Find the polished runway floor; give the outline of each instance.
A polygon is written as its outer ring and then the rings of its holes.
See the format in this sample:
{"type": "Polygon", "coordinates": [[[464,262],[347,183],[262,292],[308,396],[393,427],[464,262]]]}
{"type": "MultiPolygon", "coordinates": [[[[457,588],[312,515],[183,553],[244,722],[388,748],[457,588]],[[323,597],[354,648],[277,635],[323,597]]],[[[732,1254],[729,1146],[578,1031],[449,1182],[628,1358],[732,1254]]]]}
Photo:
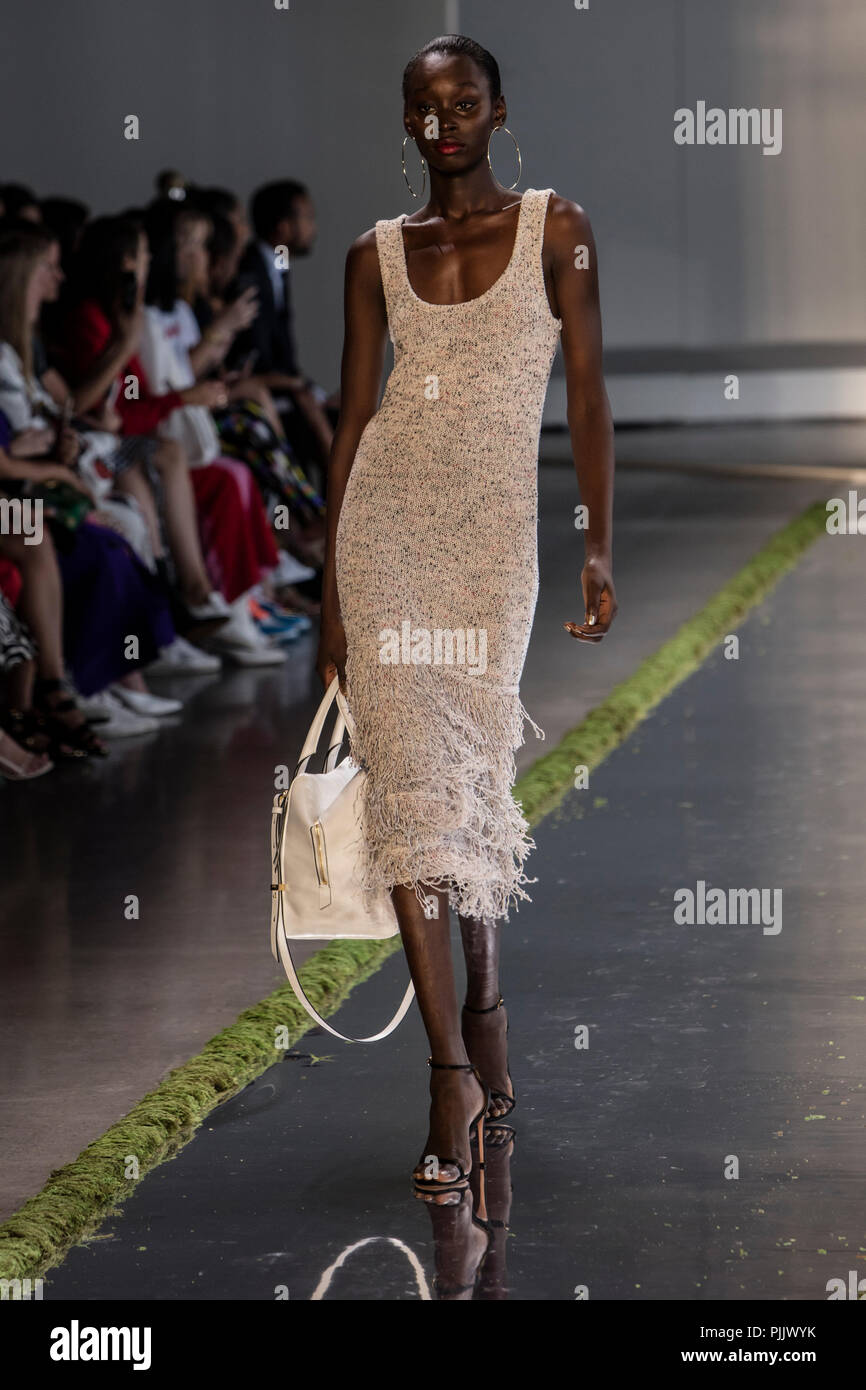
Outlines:
{"type": "MultiPolygon", "coordinates": [[[[740,629],[740,660],[713,654],[535,833],[533,902],[511,916],[503,951],[519,1134],[513,1155],[491,1155],[489,1206],[503,1220],[514,1186],[507,1241],[500,1229],[476,1297],[571,1300],[582,1285],[594,1299],[814,1299],[863,1258],[863,937],[864,846],[862,697],[866,644],[860,619],[866,559],[861,537],[822,538],[740,629]],[[701,880],[714,886],[782,888],[784,927],[675,925],[672,894],[701,880]],[[575,1048],[575,1029],[586,1025],[589,1048],[575,1048]]],[[[4,894],[0,1216],[9,1212],[218,1030],[281,982],[267,949],[267,827],[274,763],[290,760],[318,699],[309,640],[281,671],[202,681],[175,727],[118,749],[108,762],[4,791],[4,894]],[[140,894],[140,921],[124,920],[123,898],[140,894]]],[[[480,1241],[467,1207],[435,1210],[413,1199],[408,1178],[426,1132],[426,1046],[416,1009],[389,1041],[352,1049],[314,1030],[283,1061],[210,1116],[180,1155],[152,1172],[95,1240],[73,1251],[49,1277],[50,1297],[263,1299],[283,1285],[292,1299],[427,1297],[435,1272],[449,1284],[472,1281],[480,1241]]],[[[616,569],[622,617],[600,649],[577,648],[560,629],[573,616],[581,546],[572,525],[574,475],[553,466],[541,469],[541,598],[521,693],[548,738],[522,749],[522,767],[549,748],[811,499],[837,493],[814,483],[622,470],[618,484],[616,569]]],[[[406,968],[399,954],[354,993],[339,1018],[349,1031],[379,1022],[398,994],[406,968]]]]}

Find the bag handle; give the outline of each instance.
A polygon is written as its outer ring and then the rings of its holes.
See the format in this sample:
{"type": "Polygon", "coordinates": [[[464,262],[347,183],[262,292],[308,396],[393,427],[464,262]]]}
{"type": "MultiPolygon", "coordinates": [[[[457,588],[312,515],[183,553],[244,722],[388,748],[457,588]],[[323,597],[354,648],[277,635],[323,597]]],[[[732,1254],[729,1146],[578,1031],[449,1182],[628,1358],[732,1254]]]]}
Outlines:
{"type": "Polygon", "coordinates": [[[325,771],[332,770],[347,727],[354,734],[354,722],[343,694],[339,687],[339,677],[335,676],[326,691],[311,724],[293,775],[297,776],[302,767],[317,751],[322,732],[332,704],[336,696],[338,712],[332,733],[332,741],[328,751],[325,771]]]}
{"type": "Polygon", "coordinates": [[[282,894],[278,898],[276,938],[280,959],[296,997],[311,1018],[333,1036],[349,1043],[370,1043],[382,1040],[395,1030],[409,1009],[415,994],[414,985],[411,981],[396,1013],[386,1027],[374,1035],[358,1038],[345,1035],[330,1025],[317,1011],[308,998],[299,979],[291,954],[291,948],[287,939],[282,914],[282,894]]]}

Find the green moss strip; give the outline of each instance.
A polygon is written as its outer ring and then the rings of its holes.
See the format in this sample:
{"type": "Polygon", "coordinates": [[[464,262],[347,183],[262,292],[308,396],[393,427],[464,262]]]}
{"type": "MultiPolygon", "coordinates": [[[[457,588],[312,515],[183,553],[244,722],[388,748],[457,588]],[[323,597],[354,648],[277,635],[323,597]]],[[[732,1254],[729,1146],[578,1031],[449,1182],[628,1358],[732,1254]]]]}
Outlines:
{"type": "MultiPolygon", "coordinates": [[[[150,1169],[173,1157],[192,1136],[197,1126],[214,1109],[279,1060],[282,1052],[309,1031],[311,1021],[286,983],[209,1041],[200,1053],[176,1069],[72,1162],[51,1174],[45,1186],[0,1227],[0,1279],[30,1278],[57,1264],[72,1244],[93,1233],[117,1203],[127,1198],[150,1169]]],[[[309,998],[324,1017],[338,1010],[353,988],[369,977],[401,946],[399,936],[382,942],[337,941],[321,950],[298,972],[309,998]]]]}
{"type": "MultiPolygon", "coordinates": [[[[311,1023],[287,984],[239,1016],[236,1022],[212,1038],[199,1054],[176,1069],[125,1116],[69,1164],[53,1172],[45,1186],[0,1227],[0,1279],[35,1277],[59,1262],[71,1245],[91,1234],[154,1166],[175,1156],[208,1113],[270,1067],[281,1055],[275,1044],[290,1047],[307,1032],[311,1023]]],[[[646,660],[550,752],[538,760],[517,784],[514,792],[531,826],[561,802],[573,785],[574,767],[580,763],[592,769],[617,747],[665,696],[698,667],[709,652],[796,562],[813,540],[825,532],[826,508],[818,501],[775,535],[723,588],[667,642],[646,660]]],[[[367,979],[400,947],[399,936],[384,942],[336,941],[315,954],[299,974],[313,1005],[326,1018],[337,1010],[355,986],[367,979]]]]}

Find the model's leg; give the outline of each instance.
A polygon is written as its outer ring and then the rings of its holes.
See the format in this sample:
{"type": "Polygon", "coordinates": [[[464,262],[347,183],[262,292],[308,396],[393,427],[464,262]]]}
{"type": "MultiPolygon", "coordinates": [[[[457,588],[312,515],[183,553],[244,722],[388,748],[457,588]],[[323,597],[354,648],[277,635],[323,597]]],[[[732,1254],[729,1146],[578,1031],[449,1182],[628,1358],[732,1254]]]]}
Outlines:
{"type": "MultiPolygon", "coordinates": [[[[500,996],[499,973],[500,928],[492,921],[458,916],[467,973],[466,1005],[471,1009],[492,1011],[480,1014],[464,1010],[462,1014],[462,1033],[469,1058],[477,1067],[483,1079],[490,1088],[510,1096],[513,1092],[508,1080],[505,1005],[494,1008],[500,996]]],[[[506,1103],[491,1096],[488,1113],[492,1119],[500,1118],[511,1109],[506,1103]]]]}
{"type": "MultiPolygon", "coordinates": [[[[468,1060],[461,1032],[451,952],[447,893],[421,884],[424,894],[437,900],[439,916],[428,918],[411,887],[401,885],[392,889],[392,898],[408,963],[433,1060],[442,1063],[465,1064],[468,1060]]],[[[480,1109],[483,1097],[481,1087],[472,1072],[430,1069],[431,1106],[429,1131],[423,1154],[456,1160],[467,1174],[472,1165],[469,1135],[470,1122],[480,1109]]],[[[460,1175],[451,1164],[442,1163],[434,1180],[451,1183],[460,1175]]],[[[415,1171],[420,1178],[430,1180],[422,1159],[415,1171]]]]}

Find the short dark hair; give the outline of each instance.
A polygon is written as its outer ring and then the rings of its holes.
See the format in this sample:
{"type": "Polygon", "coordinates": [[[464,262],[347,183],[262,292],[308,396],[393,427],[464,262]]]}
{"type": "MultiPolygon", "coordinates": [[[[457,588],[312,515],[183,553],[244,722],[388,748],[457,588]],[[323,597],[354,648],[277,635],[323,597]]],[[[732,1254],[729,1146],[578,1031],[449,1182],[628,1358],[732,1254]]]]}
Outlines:
{"type": "Polygon", "coordinates": [[[256,236],[262,240],[269,240],[278,222],[293,215],[295,202],[300,198],[309,196],[307,187],[296,180],[283,180],[260,187],[253,195],[250,204],[250,217],[256,236]]]}
{"type": "Polygon", "coordinates": [[[426,44],[410,58],[403,73],[402,90],[404,101],[408,98],[409,85],[415,68],[424,57],[434,53],[440,53],[452,56],[464,56],[469,58],[481,67],[487,78],[492,101],[496,101],[502,94],[500,70],[497,62],[489,51],[472,39],[462,35],[451,34],[437,37],[426,44]]]}

